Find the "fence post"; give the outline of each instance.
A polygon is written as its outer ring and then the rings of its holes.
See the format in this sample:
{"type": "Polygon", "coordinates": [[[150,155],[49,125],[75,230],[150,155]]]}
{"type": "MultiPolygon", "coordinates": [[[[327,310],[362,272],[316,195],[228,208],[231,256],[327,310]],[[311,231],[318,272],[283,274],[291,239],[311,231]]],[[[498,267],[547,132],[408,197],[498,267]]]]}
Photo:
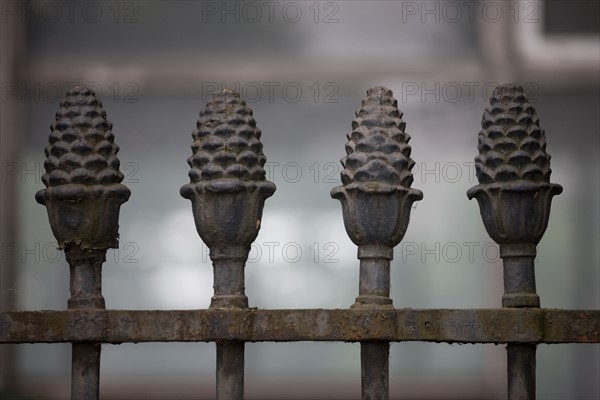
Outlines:
{"type": "MultiPolygon", "coordinates": [[[[503,307],[540,307],[540,299],[536,292],[534,265],[536,247],[547,228],[552,197],[563,192],[560,185],[550,183],[550,156],[546,152],[546,140],[544,130],[540,128],[535,109],[529,104],[522,87],[512,84],[497,86],[490,99],[490,105],[483,113],[481,130],[478,137],[479,154],[475,159],[476,172],[480,184],[467,191],[468,197],[477,199],[485,227],[489,235],[499,246],[504,269],[504,293],[502,301],[503,307]]],[[[535,399],[536,344],[513,344],[509,343],[507,347],[508,399],[535,399]]]]}
{"type": "MultiPolygon", "coordinates": [[[[243,309],[248,307],[248,300],[244,292],[244,269],[251,245],[258,235],[261,223],[264,201],[274,193],[275,185],[265,179],[264,165],[266,161],[260,140],[261,132],[256,126],[252,111],[234,90],[224,89],[214,95],[205,108],[201,110],[196,129],[193,133],[192,156],[188,159],[190,183],[181,187],[181,196],[191,200],[196,228],[201,238],[209,248],[214,270],[214,294],[210,308],[243,309]]],[[[244,387],[244,342],[218,342],[217,347],[217,399],[242,399],[244,387]]]]}
{"type": "MultiPolygon", "coordinates": [[[[45,151],[47,158],[44,164],[46,172],[41,179],[47,188],[36,192],[36,200],[46,207],[51,227],[60,249],[64,249],[70,268],[70,284],[71,296],[68,302],[68,309],[105,309],[105,304],[101,289],[101,269],[108,248],[118,248],[118,223],[120,206],[130,197],[130,190],[121,183],[124,175],[119,171],[118,148],[114,143],[111,123],[107,121],[101,102],[97,100],[93,91],[86,88],[74,87],[61,103],[49,136],[49,144],[45,151]]],[[[72,343],[72,368],[71,399],[96,400],[99,395],[100,343],[72,343]]]]}
{"type": "MultiPolygon", "coordinates": [[[[393,248],[402,240],[408,225],[412,203],[423,198],[422,191],[410,188],[413,180],[411,170],[415,163],[410,157],[411,149],[408,143],[410,136],[404,132],[405,124],[391,90],[381,87],[376,87],[367,91],[367,96],[362,102],[362,106],[352,123],[352,129],[347,135],[348,141],[345,145],[347,156],[340,160],[345,169],[341,172],[342,185],[332,189],[331,196],[341,201],[345,228],[350,238],[358,247],[358,257],[360,261],[359,294],[352,308],[393,308],[390,292],[390,262],[393,256],[393,248]]],[[[384,400],[389,398],[389,342],[361,342],[361,382],[363,400],[384,400]]]]}

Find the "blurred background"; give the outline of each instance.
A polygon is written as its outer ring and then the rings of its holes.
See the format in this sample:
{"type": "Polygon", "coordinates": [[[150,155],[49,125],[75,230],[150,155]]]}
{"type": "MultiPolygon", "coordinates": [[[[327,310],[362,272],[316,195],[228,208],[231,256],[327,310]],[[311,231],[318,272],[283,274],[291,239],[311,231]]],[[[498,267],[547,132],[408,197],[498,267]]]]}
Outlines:
{"type": "MultiPolygon", "coordinates": [[[[349,308],[358,293],[358,264],[355,247],[344,232],[340,205],[328,193],[338,183],[347,131],[367,89],[380,84],[393,90],[412,139],[415,186],[426,196],[413,210],[409,230],[396,250],[392,268],[392,297],[396,308],[501,308],[502,270],[497,247],[485,232],[476,202],[468,202],[465,191],[477,184],[473,165],[482,112],[496,84],[516,81],[524,86],[546,132],[553,171],[551,181],[563,185],[564,193],[554,199],[548,230],[540,243],[536,263],[537,284],[543,308],[594,309],[600,308],[600,3],[595,1],[282,1],[273,2],[211,1],[0,1],[1,7],[1,265],[0,305],[2,310],[65,309],[69,293],[69,271],[63,254],[57,250],[44,208],[35,202],[34,193],[42,187],[44,151],[59,103],[73,84],[85,84],[97,92],[112,123],[125,180],[133,195],[121,209],[119,250],[109,250],[103,270],[103,291],[108,309],[195,309],[208,307],[212,293],[212,270],[207,249],[195,232],[190,203],[179,196],[179,187],[188,182],[186,163],[199,110],[218,88],[236,88],[254,111],[268,160],[267,176],[279,189],[266,203],[261,229],[246,268],[246,291],[252,308],[349,308]]],[[[246,344],[246,393],[248,399],[357,399],[360,395],[360,345],[341,343],[246,344]]],[[[397,342],[390,347],[390,388],[392,399],[506,398],[505,346],[501,345],[458,345],[397,342]]],[[[100,395],[106,399],[154,399],[214,398],[215,344],[147,344],[103,345],[100,395]]],[[[70,344],[0,346],[0,398],[61,399],[69,397],[70,344]]],[[[538,346],[537,393],[540,399],[599,399],[600,345],[571,345],[538,346]]]]}

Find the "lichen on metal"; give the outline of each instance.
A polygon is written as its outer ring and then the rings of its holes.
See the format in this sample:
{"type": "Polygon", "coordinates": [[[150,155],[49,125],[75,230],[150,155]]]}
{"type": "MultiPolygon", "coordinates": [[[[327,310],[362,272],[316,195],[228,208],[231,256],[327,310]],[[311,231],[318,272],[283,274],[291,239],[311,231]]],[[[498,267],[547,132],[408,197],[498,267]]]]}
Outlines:
{"type": "Polygon", "coordinates": [[[398,342],[409,341],[459,343],[520,343],[535,344],[574,343],[600,343],[600,310],[566,310],[531,308],[473,309],[298,309],[287,310],[229,309],[220,308],[196,310],[99,310],[15,311],[0,313],[0,343],[24,343],[99,342],[112,344],[146,342],[220,342],[228,341],[271,342],[321,341],[354,342],[385,341],[398,342]]]}

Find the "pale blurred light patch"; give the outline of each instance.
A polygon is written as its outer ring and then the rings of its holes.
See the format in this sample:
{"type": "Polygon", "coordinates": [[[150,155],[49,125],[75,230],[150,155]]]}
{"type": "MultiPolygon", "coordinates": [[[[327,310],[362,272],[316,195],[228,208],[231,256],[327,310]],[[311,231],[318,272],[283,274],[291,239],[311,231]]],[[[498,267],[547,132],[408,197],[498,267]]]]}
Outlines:
{"type": "Polygon", "coordinates": [[[28,310],[49,309],[48,305],[52,303],[52,294],[54,287],[49,284],[47,274],[43,274],[30,268],[25,270],[20,277],[22,281],[27,282],[27,285],[21,285],[17,295],[19,296],[20,306],[23,309],[28,310]]]}
{"type": "MultiPolygon", "coordinates": [[[[193,264],[198,265],[203,262],[206,262],[206,256],[208,252],[206,245],[202,242],[196,230],[192,213],[191,206],[188,207],[175,209],[168,213],[161,222],[157,230],[155,237],[158,242],[157,244],[164,260],[169,260],[171,268],[177,268],[189,264],[193,264]]],[[[160,262],[161,269],[165,269],[160,262]]]]}
{"type": "Polygon", "coordinates": [[[356,260],[356,246],[348,239],[341,220],[341,209],[337,212],[319,212],[312,209],[301,209],[294,213],[285,209],[265,210],[268,217],[263,219],[263,226],[250,254],[246,272],[247,276],[247,291],[251,306],[266,308],[297,308],[348,307],[356,294],[344,295],[354,292],[352,266],[358,271],[358,260],[356,260]]]}
{"type": "Polygon", "coordinates": [[[156,261],[158,268],[154,270],[151,278],[152,289],[164,308],[171,309],[208,308],[213,293],[212,286],[212,268],[208,259],[208,251],[205,244],[201,240],[196,231],[190,208],[179,208],[169,212],[161,221],[154,237],[156,241],[153,247],[157,248],[160,255],[156,261]]]}
{"type": "MultiPolygon", "coordinates": [[[[160,230],[159,226],[163,222],[162,217],[158,212],[148,207],[140,207],[129,214],[129,221],[120,223],[120,233],[119,244],[121,248],[126,243],[131,242],[136,244],[139,249],[139,256],[135,259],[139,261],[135,266],[146,270],[156,268],[156,261],[161,258],[160,249],[156,246],[157,234],[160,230]]],[[[127,218],[127,210],[125,209],[121,212],[124,219],[127,218]]]]}
{"type": "Polygon", "coordinates": [[[162,216],[144,207],[135,211],[132,223],[126,225],[121,240],[121,247],[116,267],[128,270],[124,280],[114,281],[109,274],[105,274],[105,281],[108,279],[105,297],[120,306],[139,308],[179,309],[208,308],[212,294],[212,269],[208,255],[208,250],[201,240],[195,229],[191,208],[181,207],[169,211],[162,216]],[[132,285],[138,286],[143,294],[141,298],[133,300],[128,295],[120,298],[119,294],[128,293],[123,289],[132,285]],[[137,250],[136,254],[124,252],[124,247],[128,244],[137,250]],[[129,238],[135,238],[135,242],[128,242],[129,238]]]}
{"type": "Polygon", "coordinates": [[[460,29],[455,29],[457,24],[442,20],[435,23],[422,23],[420,15],[407,15],[407,3],[413,3],[418,9],[420,5],[415,2],[398,2],[380,1],[368,6],[369,12],[365,12],[366,2],[339,2],[322,3],[318,18],[326,23],[313,23],[300,25],[304,37],[303,48],[305,53],[323,56],[356,59],[356,54],[366,57],[396,57],[400,54],[405,57],[439,57],[447,54],[466,53],[473,50],[472,43],[467,33],[472,26],[465,18],[460,29]]]}
{"type": "Polygon", "coordinates": [[[147,289],[153,292],[163,309],[195,309],[208,308],[212,294],[212,268],[203,265],[165,262],[164,267],[155,271],[150,278],[151,286],[147,289]]]}

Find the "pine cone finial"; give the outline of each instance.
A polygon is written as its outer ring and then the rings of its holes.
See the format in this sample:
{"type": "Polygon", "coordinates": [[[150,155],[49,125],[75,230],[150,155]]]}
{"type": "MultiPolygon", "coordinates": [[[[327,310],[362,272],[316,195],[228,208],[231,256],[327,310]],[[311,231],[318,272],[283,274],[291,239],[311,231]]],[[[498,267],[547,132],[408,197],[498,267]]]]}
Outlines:
{"type": "Polygon", "coordinates": [[[117,155],[119,148],[114,142],[111,123],[106,119],[106,113],[92,89],[75,86],[60,104],[60,108],[55,117],[55,121],[51,126],[51,132],[48,145],[45,150],[46,158],[44,165],[46,171],[41,178],[47,189],[39,190],[35,198],[41,205],[52,199],[80,199],[88,196],[98,197],[105,193],[109,193],[117,197],[121,203],[127,201],[130,195],[129,189],[121,183],[124,176],[119,170],[120,163],[117,155]]]}
{"type": "Polygon", "coordinates": [[[522,87],[515,84],[506,84],[496,87],[490,99],[490,104],[485,110],[482,117],[482,129],[478,136],[478,144],[479,154],[475,159],[476,174],[480,183],[507,182],[520,180],[549,183],[551,171],[550,166],[550,156],[546,151],[546,139],[544,130],[540,128],[539,119],[534,108],[528,101],[522,87]]]}
{"type": "Polygon", "coordinates": [[[188,158],[190,183],[182,187],[181,193],[184,198],[191,198],[195,188],[201,188],[207,185],[215,189],[219,186],[223,187],[253,184],[270,188],[273,184],[266,181],[266,174],[263,167],[266,160],[260,140],[262,132],[257,126],[252,111],[240,97],[238,93],[230,89],[224,89],[213,96],[204,109],[200,111],[197,127],[192,134],[194,140],[192,145],[193,155],[188,158]]]}
{"type": "Polygon", "coordinates": [[[340,160],[345,169],[341,172],[342,185],[336,187],[331,190],[331,196],[341,202],[345,228],[352,241],[359,246],[359,254],[361,246],[380,245],[387,247],[389,253],[402,239],[408,226],[412,202],[423,199],[423,193],[419,190],[410,188],[413,180],[411,169],[415,162],[410,158],[411,148],[408,144],[410,136],[404,132],[405,124],[391,90],[379,86],[368,90],[366,98],[362,100],[361,106],[352,122],[352,130],[345,136],[349,139],[345,147],[347,156],[340,160]]]}
{"type": "Polygon", "coordinates": [[[490,99],[490,103],[483,113],[481,130],[478,135],[478,145],[479,155],[475,157],[476,174],[480,183],[467,191],[468,199],[477,198],[485,228],[492,239],[501,245],[501,254],[508,254],[505,245],[527,245],[530,252],[535,255],[535,246],[543,236],[548,223],[552,197],[561,193],[563,188],[559,185],[550,183],[550,156],[546,151],[546,138],[535,111],[526,98],[523,88],[515,84],[506,84],[496,87],[490,99]]]}
{"type": "Polygon", "coordinates": [[[129,189],[121,183],[124,175],[119,171],[119,161],[116,155],[119,148],[114,142],[111,123],[106,119],[106,113],[91,89],[75,86],[61,103],[52,126],[48,145],[45,150],[47,158],[44,164],[46,172],[41,178],[46,188],[37,192],[35,197],[38,202],[46,207],[51,227],[60,248],[68,251],[67,255],[73,257],[72,249],[104,252],[109,248],[118,248],[118,224],[120,205],[127,201],[130,195],[129,189]]]}
{"type": "Polygon", "coordinates": [[[413,181],[411,170],[415,162],[410,158],[411,148],[409,144],[410,137],[405,131],[405,123],[402,119],[403,113],[397,108],[397,101],[393,96],[392,91],[384,87],[375,87],[367,90],[367,97],[362,100],[361,106],[352,122],[352,129],[347,135],[348,141],[345,146],[347,155],[341,161],[345,168],[341,174],[342,184],[350,188],[354,186],[368,188],[374,181],[384,185],[410,187],[413,181]]]}

